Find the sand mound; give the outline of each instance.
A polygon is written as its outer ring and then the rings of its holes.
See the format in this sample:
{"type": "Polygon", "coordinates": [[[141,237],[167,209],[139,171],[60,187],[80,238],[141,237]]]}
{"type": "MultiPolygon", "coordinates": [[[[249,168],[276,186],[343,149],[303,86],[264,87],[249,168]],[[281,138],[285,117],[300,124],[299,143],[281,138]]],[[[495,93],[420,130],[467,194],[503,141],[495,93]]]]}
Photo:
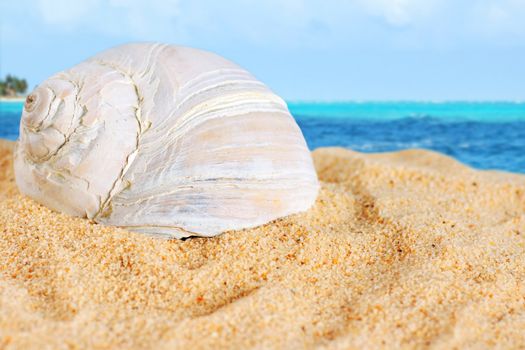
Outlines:
{"type": "Polygon", "coordinates": [[[213,239],[158,240],[55,213],[17,193],[13,179],[10,143],[0,143],[0,348],[143,348],[314,348],[432,348],[473,347],[525,348],[525,176],[474,171],[442,155],[425,151],[410,151],[378,155],[365,155],[341,149],[320,149],[313,153],[323,187],[315,207],[307,213],[286,218],[256,229],[227,233],[213,239]]]}

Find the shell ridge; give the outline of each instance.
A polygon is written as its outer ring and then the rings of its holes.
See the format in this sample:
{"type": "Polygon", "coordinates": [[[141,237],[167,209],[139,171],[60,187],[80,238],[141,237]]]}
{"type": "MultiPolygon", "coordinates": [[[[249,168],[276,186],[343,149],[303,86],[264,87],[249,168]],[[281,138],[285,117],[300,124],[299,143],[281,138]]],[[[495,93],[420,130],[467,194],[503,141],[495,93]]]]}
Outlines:
{"type": "MultiPolygon", "coordinates": [[[[240,147],[235,145],[234,146],[228,145],[229,146],[224,146],[216,148],[214,148],[214,151],[239,149],[238,148],[240,147]]],[[[255,143],[251,144],[248,144],[243,146],[250,147],[261,147],[273,145],[274,144],[268,143],[255,143]]],[[[305,149],[306,147],[305,145],[301,144],[291,144],[287,146],[291,149],[295,148],[300,149],[305,149]]],[[[148,171],[154,172],[159,170],[159,167],[156,167],[152,168],[148,168],[148,171]]],[[[167,171],[168,167],[163,167],[164,171],[167,171]]],[[[153,155],[162,153],[160,152],[156,153],[152,153],[153,155]]]]}
{"type": "Polygon", "coordinates": [[[111,208],[111,201],[114,196],[118,194],[118,192],[124,189],[125,187],[118,189],[117,186],[122,183],[126,172],[130,169],[131,165],[136,158],[135,156],[140,146],[140,141],[143,131],[144,133],[141,117],[142,99],[139,88],[132,76],[116,65],[109,62],[98,59],[94,62],[103,66],[109,67],[120,73],[124,77],[128,79],[133,85],[137,100],[137,107],[135,111],[135,118],[137,122],[138,128],[136,135],[135,149],[131,153],[127,155],[126,160],[117,178],[113,182],[107,194],[106,198],[102,200],[98,211],[90,219],[96,220],[98,216],[104,213],[109,208],[111,208]]]}
{"type": "Polygon", "coordinates": [[[143,70],[139,70],[139,72],[129,75],[137,75],[143,78],[147,76],[152,70],[157,58],[168,46],[168,45],[156,43],[152,45],[151,46],[147,56],[145,60],[145,66],[143,70]]]}
{"type": "MultiPolygon", "coordinates": [[[[279,103],[283,100],[271,100],[273,94],[269,92],[265,94],[258,94],[259,99],[251,99],[242,100],[241,97],[253,97],[253,94],[237,94],[231,95],[229,101],[224,97],[219,97],[205,101],[197,105],[173,121],[167,133],[171,135],[167,141],[160,138],[153,138],[150,142],[146,142],[150,147],[158,150],[152,154],[157,154],[163,151],[155,144],[164,143],[164,147],[169,147],[180,135],[197,126],[216,118],[225,117],[231,117],[249,113],[255,108],[263,112],[272,113],[285,113],[288,117],[288,112],[286,108],[279,103]],[[267,108],[260,107],[263,103],[267,105],[267,108]],[[231,107],[239,107],[236,109],[231,107]]],[[[163,125],[163,133],[167,126],[163,125]]],[[[155,130],[161,127],[156,125],[155,130]]]]}
{"type": "MultiPolygon", "coordinates": [[[[71,129],[73,125],[74,120],[78,120],[78,118],[74,118],[78,103],[79,103],[79,98],[80,88],[71,80],[67,79],[68,82],[75,86],[75,107],[74,111],[73,116],[70,120],[68,131],[71,130],[68,135],[62,132],[56,128],[52,127],[59,132],[64,136],[64,140],[62,144],[58,146],[55,152],[42,161],[49,161],[60,156],[62,151],[71,139],[71,137],[77,133],[77,131],[81,125],[81,123],[77,124],[77,125],[72,131],[71,129]]],[[[89,181],[88,184],[88,190],[89,188],[89,181]]],[[[82,117],[80,115],[80,120],[82,117]]],[[[72,175],[71,173],[68,175],[72,175]]]]}
{"type": "Polygon", "coordinates": [[[227,86],[241,88],[241,87],[245,88],[247,86],[240,86],[242,82],[246,85],[252,85],[267,88],[263,83],[254,81],[238,80],[230,79],[232,80],[226,80],[213,84],[208,85],[201,89],[187,96],[177,104],[176,108],[179,109],[185,104],[192,99],[208,92],[227,86]]]}
{"type": "Polygon", "coordinates": [[[239,68],[219,68],[200,73],[195,77],[188,81],[179,88],[179,93],[184,94],[186,90],[190,91],[196,87],[200,86],[202,84],[208,84],[208,82],[213,81],[214,76],[218,80],[225,80],[226,77],[237,77],[238,80],[255,81],[264,85],[263,83],[255,80],[251,74],[243,69],[239,68]],[[245,79],[238,79],[241,77],[245,77],[245,79]]]}
{"type": "MultiPolygon", "coordinates": [[[[276,177],[264,179],[240,178],[214,177],[216,178],[200,179],[191,179],[194,184],[190,185],[180,186],[172,190],[158,193],[147,194],[147,197],[142,197],[139,199],[130,198],[134,201],[124,201],[112,205],[119,206],[131,206],[163,197],[172,195],[176,193],[196,189],[205,189],[209,188],[213,189],[229,187],[239,189],[256,189],[261,185],[275,185],[267,187],[272,189],[287,190],[292,190],[297,188],[297,181],[298,181],[302,184],[308,184],[312,182],[312,179],[297,180],[296,177],[276,177]],[[274,182],[277,178],[281,182],[279,183],[274,182]],[[209,183],[213,181],[215,183],[209,183]]],[[[294,175],[304,175],[301,173],[297,173],[294,175]]]]}
{"type": "Polygon", "coordinates": [[[223,80],[215,85],[210,85],[210,81],[205,79],[210,75],[215,75],[223,71],[222,69],[215,70],[199,74],[199,75],[180,87],[173,100],[178,101],[176,105],[168,115],[168,116],[156,124],[157,128],[164,128],[165,124],[169,122],[187,103],[191,102],[191,99],[197,97],[202,93],[209,92],[216,88],[227,85],[234,85],[241,82],[248,83],[258,86],[263,87],[267,90],[266,86],[264,84],[253,79],[249,73],[241,69],[224,69],[224,70],[233,72],[244,73],[248,79],[244,80],[225,80],[225,75],[219,75],[219,78],[223,80]],[[196,91],[192,91],[193,87],[203,85],[201,84],[206,84],[204,88],[196,91]],[[179,96],[186,96],[180,99],[179,96]]]}
{"type": "Polygon", "coordinates": [[[70,118],[70,122],[68,127],[68,131],[71,130],[71,131],[68,135],[67,139],[69,139],[72,134],[76,132],[77,127],[73,128],[73,125],[74,121],[80,119],[85,112],[86,112],[83,105],[82,108],[82,113],[79,118],[75,118],[74,116],[75,116],[80,105],[80,92],[82,88],[83,87],[78,84],[77,84],[72,80],[67,78],[63,80],[65,80],[69,82],[73,85],[75,86],[75,100],[74,107],[73,116],[74,117],[70,118]]]}

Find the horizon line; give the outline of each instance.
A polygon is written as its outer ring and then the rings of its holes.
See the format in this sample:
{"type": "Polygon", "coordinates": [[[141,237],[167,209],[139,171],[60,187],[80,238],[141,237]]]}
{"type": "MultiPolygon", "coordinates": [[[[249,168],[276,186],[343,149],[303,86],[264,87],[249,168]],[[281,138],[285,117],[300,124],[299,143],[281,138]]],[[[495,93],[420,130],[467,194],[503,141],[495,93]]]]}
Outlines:
{"type": "MultiPolygon", "coordinates": [[[[288,104],[341,104],[350,103],[355,104],[378,103],[417,103],[434,104],[457,103],[497,103],[520,104],[525,104],[525,99],[516,100],[506,99],[493,99],[495,100],[487,99],[488,100],[480,99],[336,99],[332,100],[318,99],[291,99],[281,98],[288,104]]],[[[10,97],[0,96],[0,102],[23,102],[27,95],[21,95],[16,97],[10,97]]]]}
{"type": "Polygon", "coordinates": [[[297,104],[336,104],[353,103],[357,104],[376,103],[423,103],[432,104],[455,103],[498,103],[521,104],[525,104],[525,99],[516,100],[506,99],[496,99],[492,100],[488,99],[487,100],[479,99],[415,99],[345,99],[327,100],[319,99],[321,100],[307,99],[284,99],[286,103],[297,104]]]}

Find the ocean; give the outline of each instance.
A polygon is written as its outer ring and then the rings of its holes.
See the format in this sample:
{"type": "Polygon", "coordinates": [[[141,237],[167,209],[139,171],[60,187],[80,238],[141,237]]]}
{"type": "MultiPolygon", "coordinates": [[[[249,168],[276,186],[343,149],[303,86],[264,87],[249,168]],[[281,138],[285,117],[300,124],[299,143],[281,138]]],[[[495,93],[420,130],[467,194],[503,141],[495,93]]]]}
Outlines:
{"type": "MultiPolygon", "coordinates": [[[[512,102],[351,102],[329,103],[289,102],[289,108],[303,132],[310,149],[331,146],[339,146],[362,152],[384,152],[415,148],[434,150],[451,156],[466,164],[479,169],[492,169],[525,173],[525,103],[512,102]]],[[[15,140],[18,136],[18,128],[23,102],[0,102],[0,138],[15,140]]]]}

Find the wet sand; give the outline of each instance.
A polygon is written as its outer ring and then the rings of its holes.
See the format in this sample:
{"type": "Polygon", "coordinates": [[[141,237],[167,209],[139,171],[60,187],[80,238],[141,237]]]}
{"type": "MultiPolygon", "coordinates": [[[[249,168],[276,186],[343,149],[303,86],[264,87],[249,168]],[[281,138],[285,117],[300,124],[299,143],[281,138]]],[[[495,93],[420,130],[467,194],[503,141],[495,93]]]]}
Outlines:
{"type": "Polygon", "coordinates": [[[312,154],[323,186],[315,206],[306,213],[285,218],[255,229],[227,233],[211,239],[159,240],[56,213],[17,193],[12,168],[12,142],[0,141],[0,348],[16,349],[69,348],[171,349],[176,348],[318,348],[329,349],[394,348],[525,348],[525,175],[474,171],[445,156],[428,151],[414,150],[369,156],[342,149],[319,149],[312,154]]]}

